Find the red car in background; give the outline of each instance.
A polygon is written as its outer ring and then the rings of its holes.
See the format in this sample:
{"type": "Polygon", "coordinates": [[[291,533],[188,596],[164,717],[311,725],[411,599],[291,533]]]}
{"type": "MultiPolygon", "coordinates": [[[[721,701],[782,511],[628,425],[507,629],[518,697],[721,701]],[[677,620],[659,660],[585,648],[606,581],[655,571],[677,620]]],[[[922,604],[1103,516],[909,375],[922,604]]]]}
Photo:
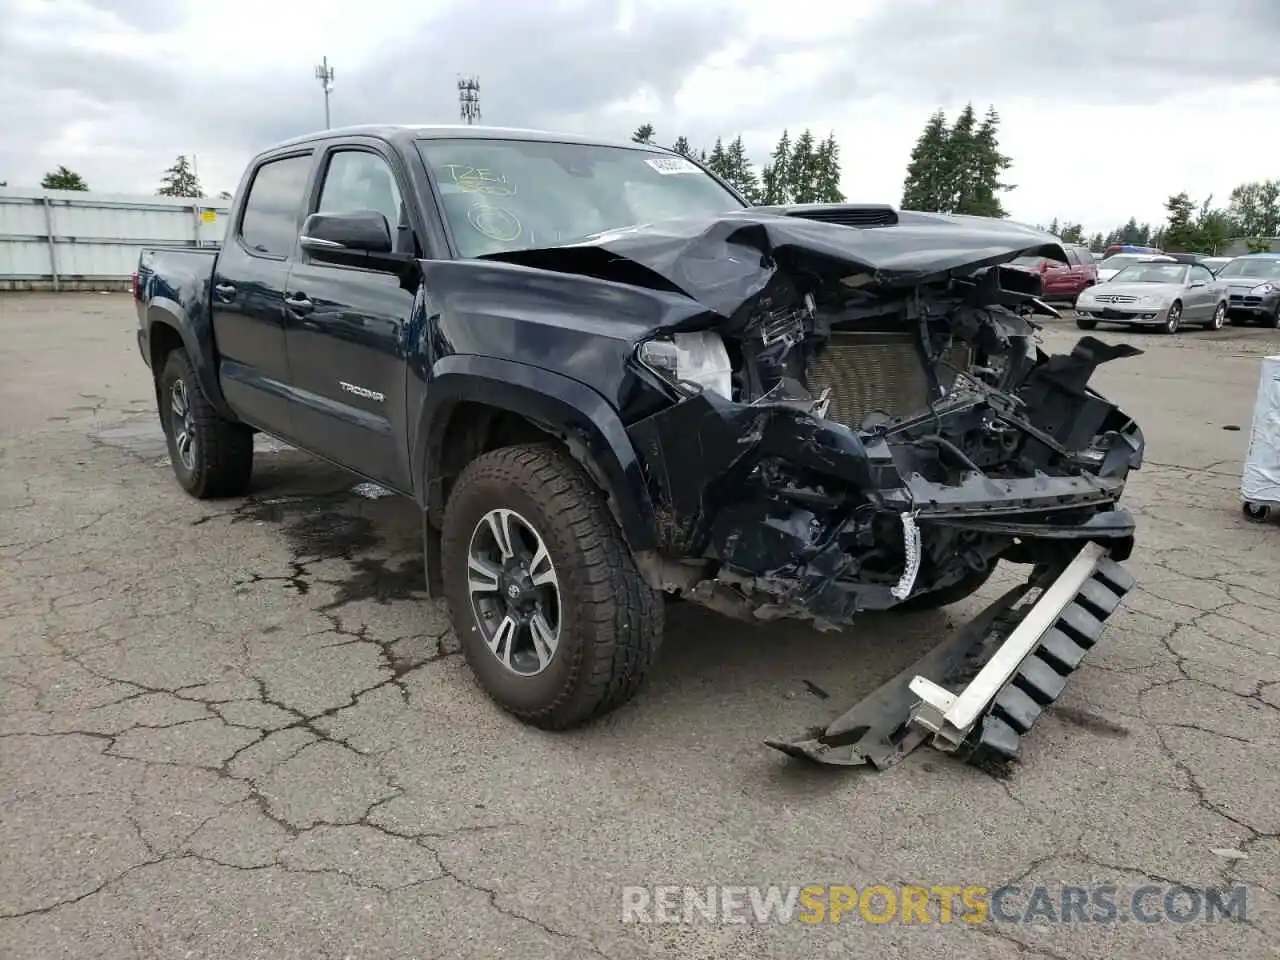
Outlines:
{"type": "Polygon", "coordinates": [[[1089,248],[1075,245],[1064,246],[1068,259],[1067,263],[1042,257],[1018,257],[1010,265],[1040,274],[1044,300],[1074,302],[1082,291],[1098,282],[1097,262],[1089,248]]]}

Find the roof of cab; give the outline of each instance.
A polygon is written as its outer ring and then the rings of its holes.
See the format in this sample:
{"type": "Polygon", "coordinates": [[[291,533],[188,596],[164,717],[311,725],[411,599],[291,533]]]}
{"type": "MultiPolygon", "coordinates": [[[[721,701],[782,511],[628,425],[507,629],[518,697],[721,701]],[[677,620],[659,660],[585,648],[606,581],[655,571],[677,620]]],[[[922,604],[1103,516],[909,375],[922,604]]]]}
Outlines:
{"type": "Polygon", "coordinates": [[[512,139],[570,143],[591,146],[614,147],[654,152],[672,152],[659,145],[610,140],[573,134],[530,129],[461,124],[447,125],[414,125],[368,124],[317,131],[301,135],[272,145],[270,150],[334,138],[364,136],[399,143],[415,139],[512,139]]]}

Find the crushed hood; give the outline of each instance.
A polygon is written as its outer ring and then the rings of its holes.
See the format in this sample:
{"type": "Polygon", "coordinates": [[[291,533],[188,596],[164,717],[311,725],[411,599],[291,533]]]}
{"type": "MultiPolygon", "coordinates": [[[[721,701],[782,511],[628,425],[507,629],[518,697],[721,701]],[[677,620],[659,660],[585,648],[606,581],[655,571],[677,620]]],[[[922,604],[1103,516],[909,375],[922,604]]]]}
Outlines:
{"type": "Polygon", "coordinates": [[[753,208],[712,217],[687,217],[601,233],[575,243],[492,254],[487,259],[635,284],[684,294],[721,316],[732,317],[768,288],[779,268],[792,276],[808,275],[819,286],[832,281],[870,292],[917,285],[1033,254],[1066,262],[1066,254],[1057,237],[1008,220],[893,210],[889,207],[848,205],[753,208]]]}

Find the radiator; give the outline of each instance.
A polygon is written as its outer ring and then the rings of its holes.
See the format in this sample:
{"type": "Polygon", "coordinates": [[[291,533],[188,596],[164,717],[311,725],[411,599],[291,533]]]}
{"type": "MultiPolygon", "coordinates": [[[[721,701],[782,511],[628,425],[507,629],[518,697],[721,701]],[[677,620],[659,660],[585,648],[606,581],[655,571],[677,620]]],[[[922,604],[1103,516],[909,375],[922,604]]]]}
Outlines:
{"type": "MultiPolygon", "coordinates": [[[[809,365],[808,376],[810,391],[815,398],[830,387],[829,418],[857,430],[870,413],[880,412],[896,418],[925,410],[930,400],[928,379],[912,332],[839,332],[832,334],[826,350],[809,365]]],[[[947,361],[960,370],[969,365],[969,350],[966,344],[955,344],[947,361]]],[[[953,376],[944,368],[938,374],[945,385],[953,376]]]]}

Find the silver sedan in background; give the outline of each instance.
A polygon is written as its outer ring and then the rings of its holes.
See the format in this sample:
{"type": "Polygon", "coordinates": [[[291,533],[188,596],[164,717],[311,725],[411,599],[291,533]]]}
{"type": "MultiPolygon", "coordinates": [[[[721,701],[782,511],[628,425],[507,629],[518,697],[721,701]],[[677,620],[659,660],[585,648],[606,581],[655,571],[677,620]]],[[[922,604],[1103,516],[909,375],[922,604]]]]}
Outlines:
{"type": "Polygon", "coordinates": [[[1113,323],[1134,326],[1154,326],[1169,334],[1176,333],[1183,323],[1199,324],[1216,331],[1224,326],[1228,307],[1228,291],[1204,265],[1152,260],[1127,265],[1109,280],[1083,291],[1076,303],[1077,326],[1085,330],[1095,329],[1099,323],[1113,323]]]}

